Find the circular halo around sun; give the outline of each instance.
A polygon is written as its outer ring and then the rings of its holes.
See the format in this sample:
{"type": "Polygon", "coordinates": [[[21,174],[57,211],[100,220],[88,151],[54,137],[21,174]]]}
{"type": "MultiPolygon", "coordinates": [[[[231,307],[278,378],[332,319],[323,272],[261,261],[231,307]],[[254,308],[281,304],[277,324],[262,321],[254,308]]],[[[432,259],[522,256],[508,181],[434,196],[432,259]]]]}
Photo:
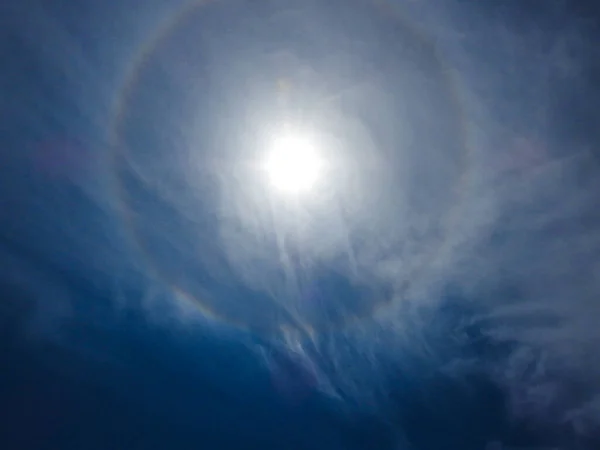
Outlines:
{"type": "Polygon", "coordinates": [[[322,178],[324,174],[325,162],[316,142],[308,135],[296,130],[285,129],[271,135],[263,164],[263,168],[270,187],[278,193],[295,196],[305,195],[312,191],[322,178]]]}
{"type": "Polygon", "coordinates": [[[119,92],[113,122],[115,189],[123,224],[151,275],[197,305],[205,315],[227,324],[267,334],[280,334],[284,328],[304,328],[326,332],[370,320],[403,297],[395,295],[427,281],[427,270],[443,250],[460,204],[469,167],[464,120],[451,76],[431,41],[403,18],[371,0],[299,0],[264,2],[260,7],[247,0],[192,1],[189,7],[168,21],[140,52],[119,92]],[[293,93],[286,83],[273,87],[282,77],[295,79],[293,93]]]}

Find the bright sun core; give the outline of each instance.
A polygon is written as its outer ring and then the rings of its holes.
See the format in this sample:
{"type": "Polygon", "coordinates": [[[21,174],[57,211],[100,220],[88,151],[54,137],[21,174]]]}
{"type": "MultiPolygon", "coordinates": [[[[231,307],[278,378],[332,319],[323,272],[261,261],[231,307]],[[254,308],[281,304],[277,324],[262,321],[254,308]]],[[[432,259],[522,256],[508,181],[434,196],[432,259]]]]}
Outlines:
{"type": "Polygon", "coordinates": [[[319,180],[322,175],[323,165],[323,160],[314,142],[306,135],[286,130],[280,134],[274,135],[267,153],[265,164],[266,173],[272,187],[281,192],[294,195],[299,194],[304,194],[311,190],[319,180]]]}

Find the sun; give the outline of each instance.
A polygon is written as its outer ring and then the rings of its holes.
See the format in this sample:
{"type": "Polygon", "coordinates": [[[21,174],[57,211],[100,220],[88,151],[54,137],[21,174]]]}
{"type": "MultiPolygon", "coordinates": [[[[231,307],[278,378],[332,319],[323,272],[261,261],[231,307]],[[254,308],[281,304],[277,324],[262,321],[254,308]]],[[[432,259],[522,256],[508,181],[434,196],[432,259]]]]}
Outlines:
{"type": "Polygon", "coordinates": [[[290,130],[286,130],[278,134],[273,135],[266,156],[264,166],[269,183],[276,191],[286,194],[294,195],[305,194],[311,191],[323,175],[324,163],[323,158],[316,144],[308,135],[290,130]]]}

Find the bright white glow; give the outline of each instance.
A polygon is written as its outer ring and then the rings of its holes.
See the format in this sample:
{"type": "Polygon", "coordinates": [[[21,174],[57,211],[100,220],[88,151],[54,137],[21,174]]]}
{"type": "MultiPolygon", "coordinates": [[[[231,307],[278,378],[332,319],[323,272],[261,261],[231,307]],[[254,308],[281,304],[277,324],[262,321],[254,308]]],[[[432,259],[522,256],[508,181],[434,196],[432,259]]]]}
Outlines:
{"type": "Polygon", "coordinates": [[[265,168],[271,185],[278,190],[290,194],[298,194],[305,193],[314,187],[322,174],[323,161],[315,145],[307,136],[285,130],[282,134],[274,136],[266,159],[265,168]]]}

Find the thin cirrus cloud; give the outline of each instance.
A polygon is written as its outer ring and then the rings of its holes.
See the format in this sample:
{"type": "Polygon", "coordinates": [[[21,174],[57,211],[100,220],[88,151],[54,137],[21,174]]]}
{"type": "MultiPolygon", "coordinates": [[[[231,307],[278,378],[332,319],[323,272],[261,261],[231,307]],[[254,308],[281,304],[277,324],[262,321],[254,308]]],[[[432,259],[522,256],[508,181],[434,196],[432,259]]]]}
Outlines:
{"type": "MultiPolygon", "coordinates": [[[[317,338],[314,353],[302,353],[297,367],[287,365],[286,359],[273,366],[276,382],[294,394],[319,385],[331,386],[332,396],[378,411],[393,381],[386,372],[400,360],[402,369],[442,367],[459,380],[469,366],[480,366],[503,388],[509,400],[510,413],[516,418],[540,423],[552,423],[582,437],[599,432],[600,358],[596,350],[600,342],[596,319],[600,314],[597,254],[600,248],[598,205],[599,180],[595,172],[597,143],[579,103],[587,98],[583,93],[591,87],[586,75],[597,51],[590,44],[585,26],[566,18],[561,25],[547,25],[565,12],[561,2],[553,2],[540,26],[520,27],[493,13],[467,11],[447,0],[436,12],[422,2],[411,2],[410,8],[418,9],[440,37],[439,44],[451,57],[462,76],[466,109],[472,136],[474,167],[461,211],[462,217],[453,228],[443,253],[428,266],[422,283],[407,293],[404,281],[413,275],[411,264],[423,250],[418,221],[410,222],[405,214],[366,208],[366,219],[356,225],[371,232],[372,243],[354,254],[349,275],[367,284],[376,281],[390,286],[396,303],[345,334],[317,338]],[[509,344],[497,355],[467,361],[459,349],[469,346],[468,339],[458,333],[445,335],[445,328],[413,311],[422,306],[440,312],[448,284],[458,285],[476,313],[460,320],[477,325],[489,341],[509,344]],[[442,355],[450,347],[456,354],[442,355]],[[405,363],[411,357],[418,363],[405,363]]],[[[0,259],[4,276],[41,299],[26,329],[46,338],[57,338],[61,324],[74,319],[72,292],[37,267],[8,253],[0,259]]],[[[228,251],[238,251],[232,263],[239,263],[243,276],[253,279],[261,274],[233,237],[228,251]]],[[[348,231],[339,219],[331,236],[320,236],[316,245],[347,244],[348,231]]],[[[76,53],[76,66],[90,83],[95,83],[91,64],[82,53],[76,53]]],[[[62,32],[56,46],[46,43],[47,58],[62,58],[62,43],[72,39],[62,32]]],[[[60,23],[39,13],[35,17],[53,30],[62,30],[60,23]]],[[[152,318],[157,306],[149,301],[140,303],[152,318]]],[[[104,255],[102,271],[109,271],[111,257],[104,255]]],[[[367,86],[369,96],[382,95],[375,86],[367,86]]],[[[435,206],[444,201],[433,197],[435,206]]],[[[71,44],[70,54],[79,48],[71,44]]]]}

